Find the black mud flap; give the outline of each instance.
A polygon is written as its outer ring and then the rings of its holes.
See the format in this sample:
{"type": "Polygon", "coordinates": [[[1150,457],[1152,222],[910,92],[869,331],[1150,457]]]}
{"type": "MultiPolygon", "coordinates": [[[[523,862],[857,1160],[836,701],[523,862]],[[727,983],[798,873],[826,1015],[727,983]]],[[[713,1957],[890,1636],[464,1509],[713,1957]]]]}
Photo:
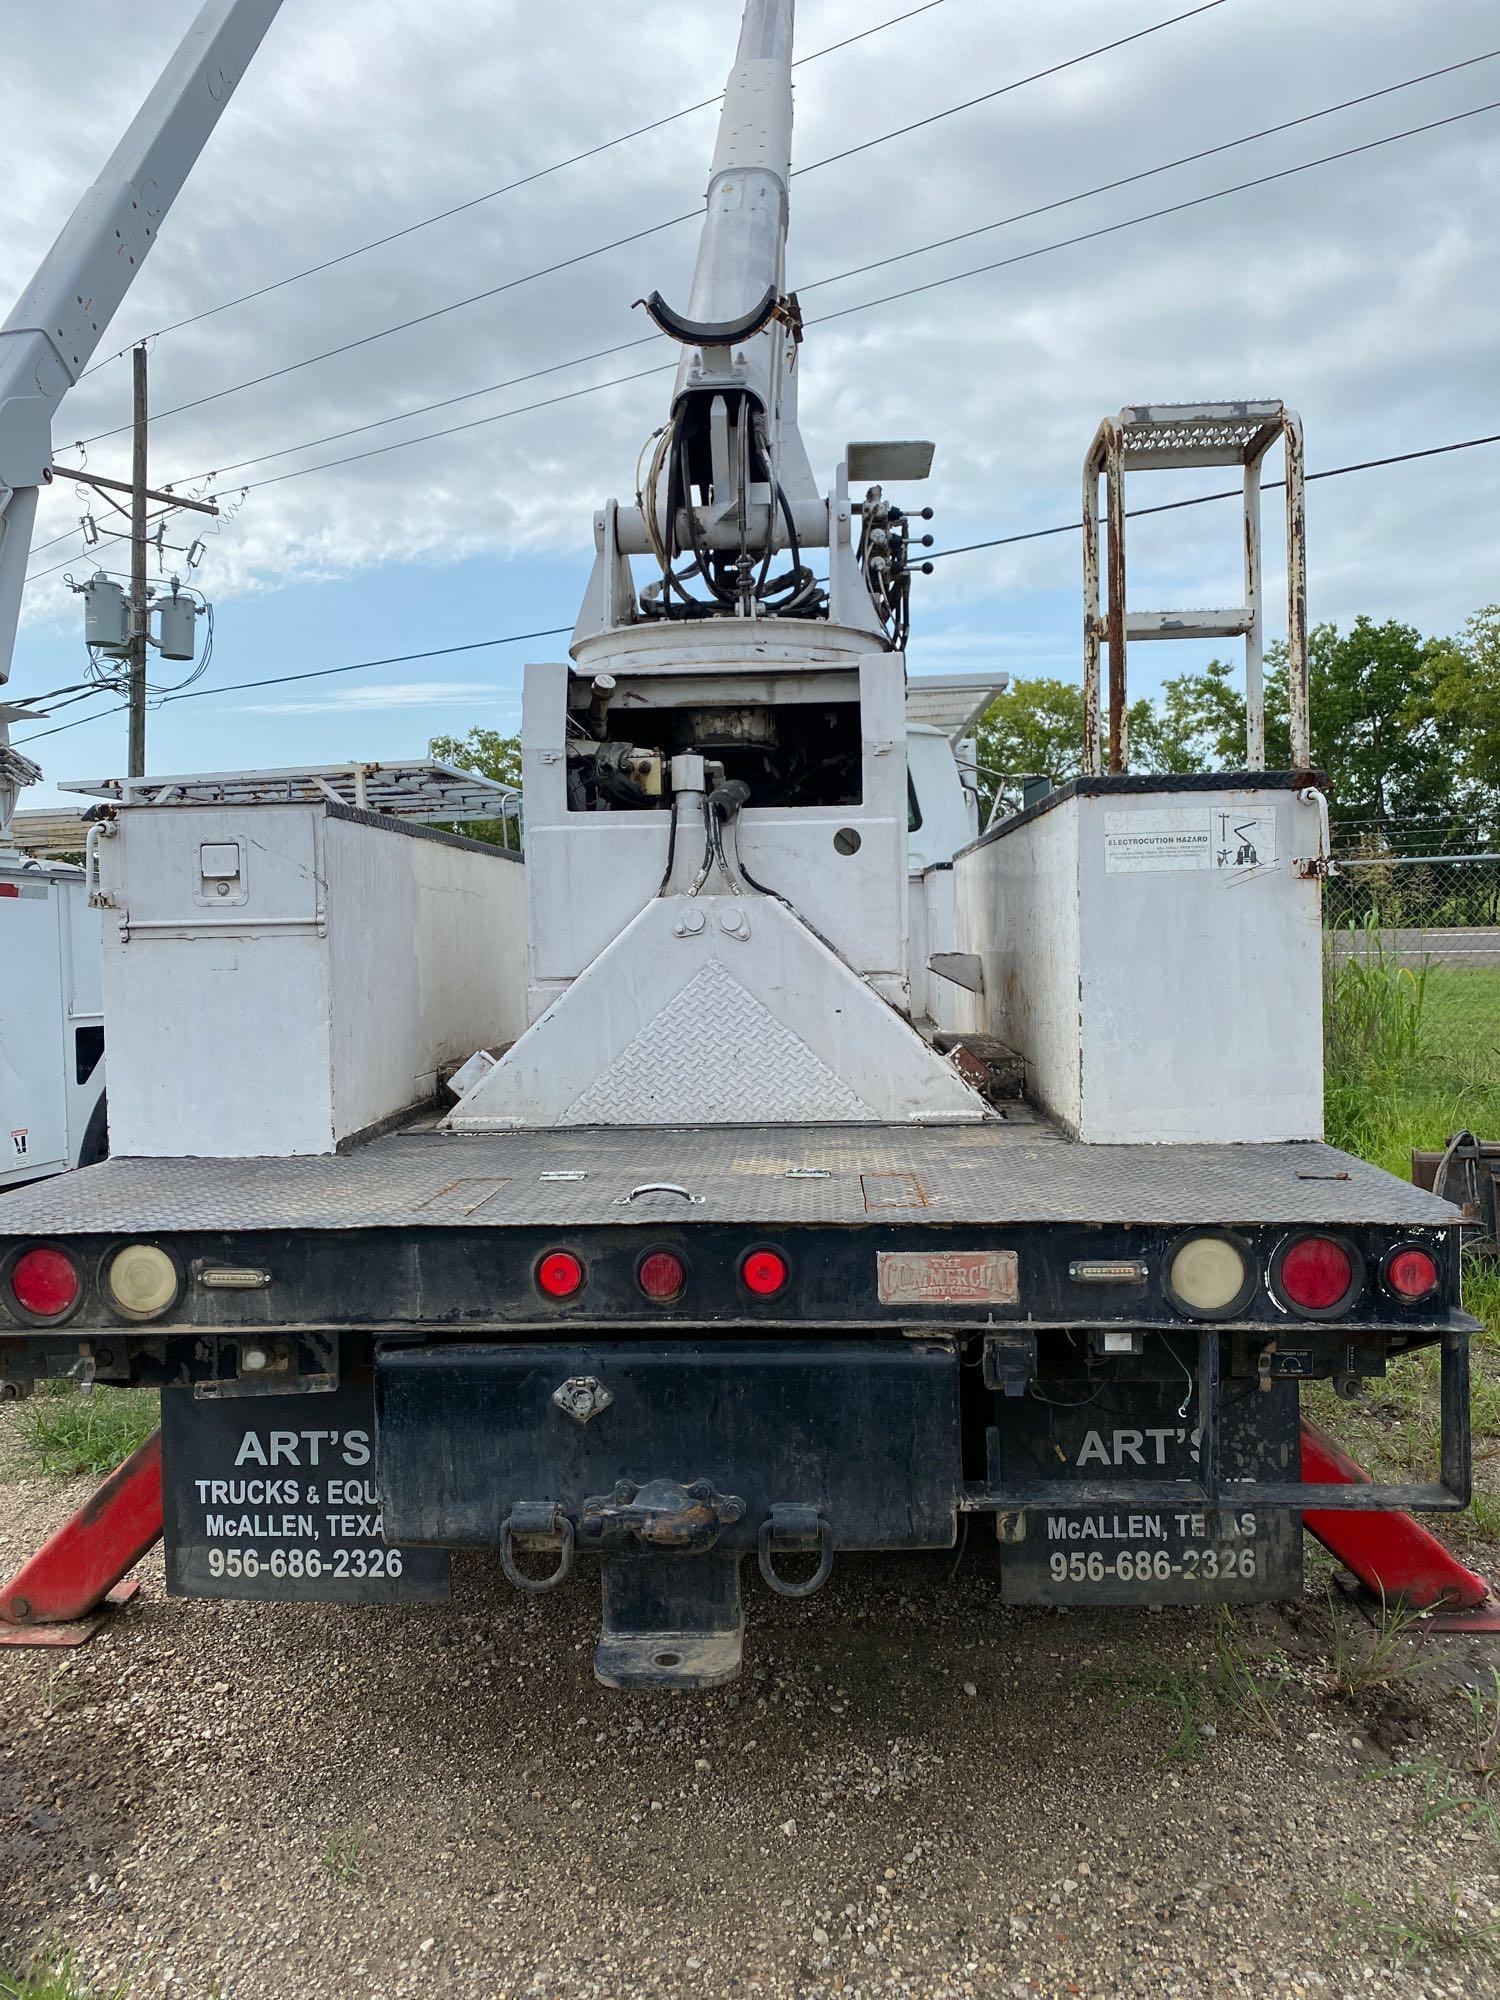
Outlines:
{"type": "Polygon", "coordinates": [[[801,1596],[825,1580],[836,1550],[952,1547],[961,1485],[957,1355],[947,1344],[887,1341],[660,1342],[388,1348],[377,1357],[377,1474],[389,1532],[402,1543],[494,1545],[517,1587],[536,1591],[563,1583],[580,1548],[601,1557],[604,1617],[595,1670],[611,1686],[703,1686],[731,1679],[739,1670],[743,1624],[739,1563],[752,1552],[772,1589],[801,1596]]]}
{"type": "Polygon", "coordinates": [[[239,1396],[218,1400],[196,1398],[191,1387],[169,1387],[162,1391],[164,1538],[168,1594],[284,1602],[442,1602],[450,1597],[450,1558],[446,1551],[388,1541],[374,1477],[374,1390],[369,1382],[346,1384],[330,1393],[239,1396]]]}
{"type": "Polygon", "coordinates": [[[1301,1594],[1303,1536],[1300,1512],[1234,1504],[1234,1480],[1295,1481],[1299,1464],[1297,1383],[1227,1384],[1218,1409],[1220,1474],[1228,1490],[1219,1509],[1156,1500],[1133,1504],[1130,1487],[1159,1490],[1168,1480],[1195,1481],[1200,1470],[1200,1434],[1180,1384],[1112,1379],[1103,1385],[1047,1383],[1047,1396],[997,1397],[989,1447],[991,1484],[1019,1491],[1027,1484],[1073,1479],[1093,1490],[1111,1486],[1119,1497],[1074,1508],[1031,1507],[998,1513],[1003,1601],[1015,1604],[1201,1604],[1272,1601],[1301,1594]]]}

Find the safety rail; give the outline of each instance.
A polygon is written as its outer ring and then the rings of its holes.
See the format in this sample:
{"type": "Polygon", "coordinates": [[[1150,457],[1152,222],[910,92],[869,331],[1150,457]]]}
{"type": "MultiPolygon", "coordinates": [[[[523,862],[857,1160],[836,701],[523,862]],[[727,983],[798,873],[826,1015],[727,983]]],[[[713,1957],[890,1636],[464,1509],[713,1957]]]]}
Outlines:
{"type": "Polygon", "coordinates": [[[1116,773],[1128,770],[1126,657],[1130,640],[1243,638],[1245,647],[1246,769],[1265,769],[1264,664],[1260,495],[1263,458],[1279,438],[1284,442],[1286,461],[1288,644],[1291,767],[1302,770],[1310,764],[1307,652],[1306,549],[1303,433],[1300,418],[1278,400],[1126,407],[1101,423],[1085,459],[1083,477],[1084,590],[1085,594],[1084,771],[1089,777],[1102,774],[1101,653],[1109,652],[1108,768],[1116,773]],[[1127,609],[1125,470],[1198,469],[1230,465],[1243,468],[1245,604],[1231,609],[1131,612],[1127,609]],[[1106,484],[1107,580],[1101,613],[1101,548],[1098,483],[1102,475],[1106,484]]]}

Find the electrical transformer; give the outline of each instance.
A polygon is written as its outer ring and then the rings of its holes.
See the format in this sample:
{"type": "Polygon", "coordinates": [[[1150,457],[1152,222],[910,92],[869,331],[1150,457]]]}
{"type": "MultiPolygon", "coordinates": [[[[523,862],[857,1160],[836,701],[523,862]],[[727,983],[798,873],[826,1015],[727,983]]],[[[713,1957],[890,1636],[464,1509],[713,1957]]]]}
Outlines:
{"type": "Polygon", "coordinates": [[[111,657],[122,657],[129,651],[129,625],[126,595],[123,587],[99,571],[81,588],[85,601],[85,644],[111,657]]]}
{"type": "Polygon", "coordinates": [[[161,598],[155,608],[159,614],[159,649],[164,659],[192,661],[195,654],[195,624],[198,606],[192,597],[179,593],[175,586],[171,598],[161,598]]]}

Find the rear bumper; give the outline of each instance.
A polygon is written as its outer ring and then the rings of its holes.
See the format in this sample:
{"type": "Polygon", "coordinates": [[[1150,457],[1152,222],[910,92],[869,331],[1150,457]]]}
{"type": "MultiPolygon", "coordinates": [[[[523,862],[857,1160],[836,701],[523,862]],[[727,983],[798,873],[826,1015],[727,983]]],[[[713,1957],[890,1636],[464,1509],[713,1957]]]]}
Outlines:
{"type": "Polygon", "coordinates": [[[945,1548],[954,1542],[963,1485],[958,1356],[952,1346],[904,1342],[807,1340],[504,1346],[482,1345],[385,1350],[376,1362],[377,1471],[389,1538],[408,1543],[498,1545],[516,1509],[544,1508],[574,1523],[580,1543],[605,1548],[626,1544],[686,1550],[755,1548],[765,1525],[788,1509],[810,1510],[838,1550],[945,1548]],[[698,1505],[671,1504],[673,1486],[690,1494],[698,1505]]]}

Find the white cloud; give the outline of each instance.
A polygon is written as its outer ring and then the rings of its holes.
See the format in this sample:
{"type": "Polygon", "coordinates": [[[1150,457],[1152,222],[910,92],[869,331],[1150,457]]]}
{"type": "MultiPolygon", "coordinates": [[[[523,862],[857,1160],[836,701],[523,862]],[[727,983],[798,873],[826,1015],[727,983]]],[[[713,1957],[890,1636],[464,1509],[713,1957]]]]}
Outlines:
{"type": "Polygon", "coordinates": [[[466,709],[504,707],[515,709],[518,705],[515,692],[496,688],[493,683],[476,681],[432,682],[419,681],[407,683],[361,684],[314,696],[243,705],[241,714],[296,716],[343,713],[368,713],[412,708],[424,710],[459,703],[466,709]]]}
{"type": "MultiPolygon", "coordinates": [[[[804,429],[825,474],[849,436],[932,435],[940,445],[931,497],[941,540],[974,540],[1075,518],[1081,454],[1101,414],[1143,396],[1282,394],[1303,410],[1314,467],[1496,430],[1494,213],[1500,194],[1500,113],[812,331],[805,349],[804,429]]],[[[283,8],[101,351],[709,94],[731,58],[737,8],[572,0],[566,17],[513,0],[300,0],[283,8]]],[[[793,281],[807,281],[1067,194],[1474,53],[1494,39],[1488,0],[1416,10],[1398,0],[1233,0],[1230,5],[793,183],[793,281]]],[[[291,580],[342,578],[390,561],[588,551],[592,509],[630,486],[637,447],[665,411],[665,378],[654,378],[260,490],[211,543],[202,581],[220,603],[291,580]]],[[[713,124],[706,111],[316,277],[162,338],[152,353],[153,408],[165,410],[684,212],[701,197],[713,124]]],[[[160,422],[153,430],[153,477],[188,475],[537,369],[641,333],[630,302],[652,286],[685,297],[695,231],[680,226],[393,337],[160,422]]],[[[10,174],[0,296],[16,294],[198,3],[156,0],[150,38],[115,0],[78,0],[64,42],[46,9],[9,9],[1,117],[10,174]]],[[[1166,15],[1143,0],[1080,0],[1067,10],[951,1],[799,72],[796,154],[805,163],[1166,15]]],[[[1421,624],[1450,627],[1497,588],[1473,524],[1500,503],[1500,450],[1313,489],[1313,615],[1399,610],[1421,624]]],[[[1495,77],[1482,66],[1205,163],[806,296],[809,316],[1015,253],[1488,100],[1495,77]]],[[[1183,515],[1131,544],[1144,601],[1233,588],[1236,542],[1231,511],[1183,515]]],[[[1077,543],[1066,537],[942,563],[924,601],[947,616],[990,594],[1077,585],[1077,543]]],[[[543,399],[650,364],[646,348],[244,472],[265,477],[543,399]]],[[[119,362],[92,375],[63,407],[58,444],[128,419],[128,369],[119,362]]],[[[870,0],[803,0],[798,47],[812,49],[870,24],[870,0]]],[[[46,495],[35,539],[62,534],[79,513],[75,493],[46,495]]],[[[75,617],[57,576],[33,587],[31,618],[75,617]]],[[[124,438],[90,447],[94,469],[124,470],[124,438]]]]}

